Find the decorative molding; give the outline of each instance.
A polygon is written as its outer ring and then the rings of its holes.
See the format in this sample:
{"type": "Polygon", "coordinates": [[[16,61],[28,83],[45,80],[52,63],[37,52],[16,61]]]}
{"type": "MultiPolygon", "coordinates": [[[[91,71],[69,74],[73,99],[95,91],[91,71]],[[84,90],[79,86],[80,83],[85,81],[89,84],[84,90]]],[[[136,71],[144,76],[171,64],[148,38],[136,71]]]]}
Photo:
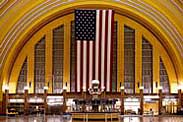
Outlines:
{"type": "MultiPolygon", "coordinates": [[[[14,0],[5,10],[0,13],[0,17],[5,16],[3,15],[7,13],[6,12],[10,9],[17,3],[18,3],[18,0],[14,0]]],[[[6,4],[10,1],[8,0],[3,0],[5,1],[1,4],[0,5],[0,9],[6,4]]]]}
{"type": "Polygon", "coordinates": [[[8,3],[8,0],[2,0],[0,3],[0,9],[6,4],[8,3]]]}
{"type": "Polygon", "coordinates": [[[180,52],[183,52],[183,38],[176,29],[173,25],[168,19],[168,18],[161,13],[151,6],[140,0],[136,0],[142,4],[139,4],[131,0],[128,0],[128,2],[120,1],[119,2],[123,4],[127,5],[133,8],[134,8],[140,12],[143,13],[149,17],[157,23],[159,23],[157,24],[166,31],[167,35],[171,35],[170,37],[175,43],[178,50],[181,55],[181,57],[183,57],[183,53],[180,52]],[[143,5],[145,6],[142,6],[143,5]]]}
{"type": "Polygon", "coordinates": [[[182,8],[175,0],[170,0],[170,1],[181,13],[183,16],[183,1],[180,0],[179,2],[182,2],[179,4],[182,4],[182,8]]]}
{"type": "Polygon", "coordinates": [[[47,3],[51,1],[47,1],[37,6],[30,11],[21,18],[12,28],[7,34],[4,39],[0,45],[0,47],[2,50],[0,53],[0,57],[2,57],[0,62],[0,66],[2,66],[3,60],[4,62],[5,57],[12,45],[16,40],[17,36],[18,38],[18,34],[20,35],[25,29],[27,27],[31,24],[32,24],[32,22],[38,18],[43,14],[54,8],[59,7],[59,6],[67,3],[69,2],[60,2],[60,0],[57,0],[57,1],[49,3],[47,3]]]}

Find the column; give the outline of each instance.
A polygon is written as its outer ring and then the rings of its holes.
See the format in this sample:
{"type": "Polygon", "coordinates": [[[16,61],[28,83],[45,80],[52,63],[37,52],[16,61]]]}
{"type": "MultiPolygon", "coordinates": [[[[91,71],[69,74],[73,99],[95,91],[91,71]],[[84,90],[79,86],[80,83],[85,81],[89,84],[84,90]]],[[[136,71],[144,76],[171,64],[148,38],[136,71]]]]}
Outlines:
{"type": "Polygon", "coordinates": [[[66,97],[67,87],[63,87],[63,113],[65,113],[67,108],[66,103],[66,97]]]}
{"type": "MultiPolygon", "coordinates": [[[[83,87],[82,94],[83,101],[87,101],[86,100],[87,98],[86,95],[86,87],[83,87]]],[[[85,112],[86,110],[86,106],[85,102],[82,104],[82,111],[85,112]]]]}
{"type": "Polygon", "coordinates": [[[124,26],[123,19],[117,18],[119,19],[118,24],[118,28],[117,33],[118,31],[117,35],[118,35],[117,39],[118,37],[117,44],[118,44],[117,51],[118,49],[117,58],[118,56],[117,61],[117,67],[118,65],[117,71],[117,75],[118,73],[117,78],[117,91],[120,92],[120,86],[121,88],[120,84],[124,84],[124,26]]]}
{"type": "Polygon", "coordinates": [[[47,109],[48,111],[47,107],[48,109],[47,100],[48,88],[46,85],[44,88],[44,114],[47,114],[47,109]]]}
{"type": "Polygon", "coordinates": [[[34,46],[29,47],[32,48],[29,50],[31,50],[28,55],[27,62],[27,71],[28,69],[27,74],[27,81],[28,83],[26,84],[29,84],[29,93],[34,93],[34,46]]]}
{"type": "Polygon", "coordinates": [[[46,58],[45,56],[46,60],[45,64],[46,66],[45,75],[46,79],[45,86],[49,87],[48,88],[47,92],[50,93],[54,92],[53,91],[52,89],[53,83],[53,78],[52,73],[53,65],[52,67],[53,63],[52,61],[53,45],[53,35],[52,30],[49,30],[46,34],[46,50],[45,54],[46,52],[46,58]]]}
{"type": "Polygon", "coordinates": [[[9,89],[8,85],[5,89],[5,114],[9,113],[8,112],[8,107],[9,95],[9,89]]]}
{"type": "Polygon", "coordinates": [[[28,87],[26,85],[24,88],[24,115],[28,115],[28,87]]]}
{"type": "Polygon", "coordinates": [[[158,88],[156,87],[160,85],[160,73],[159,75],[160,67],[160,61],[159,50],[157,46],[155,44],[153,47],[153,93],[158,93],[158,88]]]}
{"type": "Polygon", "coordinates": [[[3,102],[4,98],[3,100],[4,96],[4,93],[2,92],[2,88],[0,91],[0,115],[3,115],[4,114],[3,107],[3,102]]]}
{"type": "MultiPolygon", "coordinates": [[[[66,84],[67,90],[69,93],[70,89],[70,45],[71,39],[70,41],[71,37],[70,39],[71,28],[70,21],[65,21],[64,24],[64,61],[63,65],[64,63],[63,76],[63,85],[66,84]]],[[[68,15],[68,20],[70,20],[70,18],[68,15]]]]}
{"type": "MultiPolygon", "coordinates": [[[[100,96],[100,99],[102,99],[102,103],[103,101],[106,97],[106,93],[105,86],[103,86],[101,90],[102,92],[100,96]]],[[[101,110],[104,111],[105,105],[106,104],[102,104],[101,106],[101,110]]]]}
{"type": "Polygon", "coordinates": [[[82,94],[82,98],[85,99],[86,99],[86,89],[87,88],[83,87],[82,94]]]}
{"type": "Polygon", "coordinates": [[[159,86],[159,115],[163,114],[161,113],[162,107],[162,86],[159,86]]]}
{"type": "Polygon", "coordinates": [[[181,88],[179,86],[178,91],[178,104],[177,111],[180,112],[181,111],[182,103],[182,99],[181,88]]]}
{"type": "Polygon", "coordinates": [[[144,87],[142,85],[140,88],[140,115],[143,115],[144,110],[143,106],[144,108],[143,104],[144,106],[144,100],[143,91],[144,87]]]}
{"type": "Polygon", "coordinates": [[[135,33],[135,93],[139,93],[140,91],[140,87],[138,86],[142,86],[142,34],[141,30],[136,30],[135,33]]]}
{"type": "Polygon", "coordinates": [[[125,97],[124,90],[124,86],[122,86],[120,87],[121,93],[121,115],[124,115],[124,95],[125,97]]]}

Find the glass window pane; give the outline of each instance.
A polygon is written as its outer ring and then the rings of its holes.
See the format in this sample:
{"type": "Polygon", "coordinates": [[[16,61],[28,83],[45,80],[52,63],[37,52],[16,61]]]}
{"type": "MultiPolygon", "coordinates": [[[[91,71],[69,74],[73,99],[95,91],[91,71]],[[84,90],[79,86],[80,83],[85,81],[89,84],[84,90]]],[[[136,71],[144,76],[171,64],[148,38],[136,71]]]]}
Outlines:
{"type": "Polygon", "coordinates": [[[142,40],[142,80],[144,88],[144,93],[153,93],[153,80],[152,82],[153,74],[153,70],[152,66],[153,62],[152,63],[153,58],[152,51],[153,51],[152,46],[144,37],[142,40]]]}
{"type": "Polygon", "coordinates": [[[42,88],[44,88],[45,80],[45,37],[43,37],[35,46],[35,62],[34,75],[35,89],[35,93],[44,93],[44,89],[42,88]]]}
{"type": "Polygon", "coordinates": [[[128,93],[134,93],[135,91],[135,30],[130,28],[130,27],[125,26],[124,29],[124,80],[125,92],[128,93]]]}
{"type": "Polygon", "coordinates": [[[62,89],[63,77],[63,69],[64,53],[64,26],[62,25],[58,27],[53,30],[53,93],[61,93],[62,89]]]}

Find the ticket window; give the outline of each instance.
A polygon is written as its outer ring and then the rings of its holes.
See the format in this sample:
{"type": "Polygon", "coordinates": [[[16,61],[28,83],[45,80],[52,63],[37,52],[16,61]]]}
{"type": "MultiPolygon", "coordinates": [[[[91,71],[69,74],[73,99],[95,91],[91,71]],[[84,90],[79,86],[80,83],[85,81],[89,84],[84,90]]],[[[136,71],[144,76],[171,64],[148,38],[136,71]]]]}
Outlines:
{"type": "Polygon", "coordinates": [[[159,96],[157,95],[153,96],[155,95],[147,95],[145,96],[144,97],[144,104],[143,102],[144,113],[142,113],[148,115],[152,114],[152,111],[154,115],[159,115],[159,96]]]}
{"type": "Polygon", "coordinates": [[[151,114],[150,113],[151,108],[152,110],[154,114],[154,115],[158,115],[159,113],[159,101],[157,100],[152,100],[150,101],[145,101],[144,103],[144,107],[143,105],[144,109],[144,114],[149,115],[147,114],[151,114]]]}
{"type": "Polygon", "coordinates": [[[127,98],[124,100],[124,104],[125,114],[138,114],[139,113],[140,105],[140,100],[137,98],[127,98]]]}
{"type": "Polygon", "coordinates": [[[172,114],[177,113],[177,99],[173,98],[164,98],[162,104],[165,111],[165,113],[172,114]]]}

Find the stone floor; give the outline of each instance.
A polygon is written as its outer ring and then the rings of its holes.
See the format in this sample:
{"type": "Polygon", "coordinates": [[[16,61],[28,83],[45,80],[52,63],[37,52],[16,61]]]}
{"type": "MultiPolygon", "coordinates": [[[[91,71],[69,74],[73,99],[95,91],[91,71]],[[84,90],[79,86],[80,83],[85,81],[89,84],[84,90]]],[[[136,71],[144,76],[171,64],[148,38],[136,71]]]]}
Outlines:
{"type": "MultiPolygon", "coordinates": [[[[47,116],[41,115],[37,115],[39,116],[24,116],[8,117],[0,117],[0,122],[73,122],[71,118],[64,118],[63,116],[57,115],[51,115],[47,116]]],[[[142,117],[138,116],[120,116],[121,120],[117,121],[114,122],[183,122],[183,116],[162,116],[156,117],[158,116],[154,117],[147,116],[142,117]]],[[[103,121],[106,122],[113,122],[108,120],[109,121],[103,121]]],[[[82,121],[83,122],[88,122],[86,121],[82,121]]],[[[77,122],[81,122],[81,121],[77,121],[77,122]]],[[[100,122],[102,122],[101,120],[100,122]]]]}

